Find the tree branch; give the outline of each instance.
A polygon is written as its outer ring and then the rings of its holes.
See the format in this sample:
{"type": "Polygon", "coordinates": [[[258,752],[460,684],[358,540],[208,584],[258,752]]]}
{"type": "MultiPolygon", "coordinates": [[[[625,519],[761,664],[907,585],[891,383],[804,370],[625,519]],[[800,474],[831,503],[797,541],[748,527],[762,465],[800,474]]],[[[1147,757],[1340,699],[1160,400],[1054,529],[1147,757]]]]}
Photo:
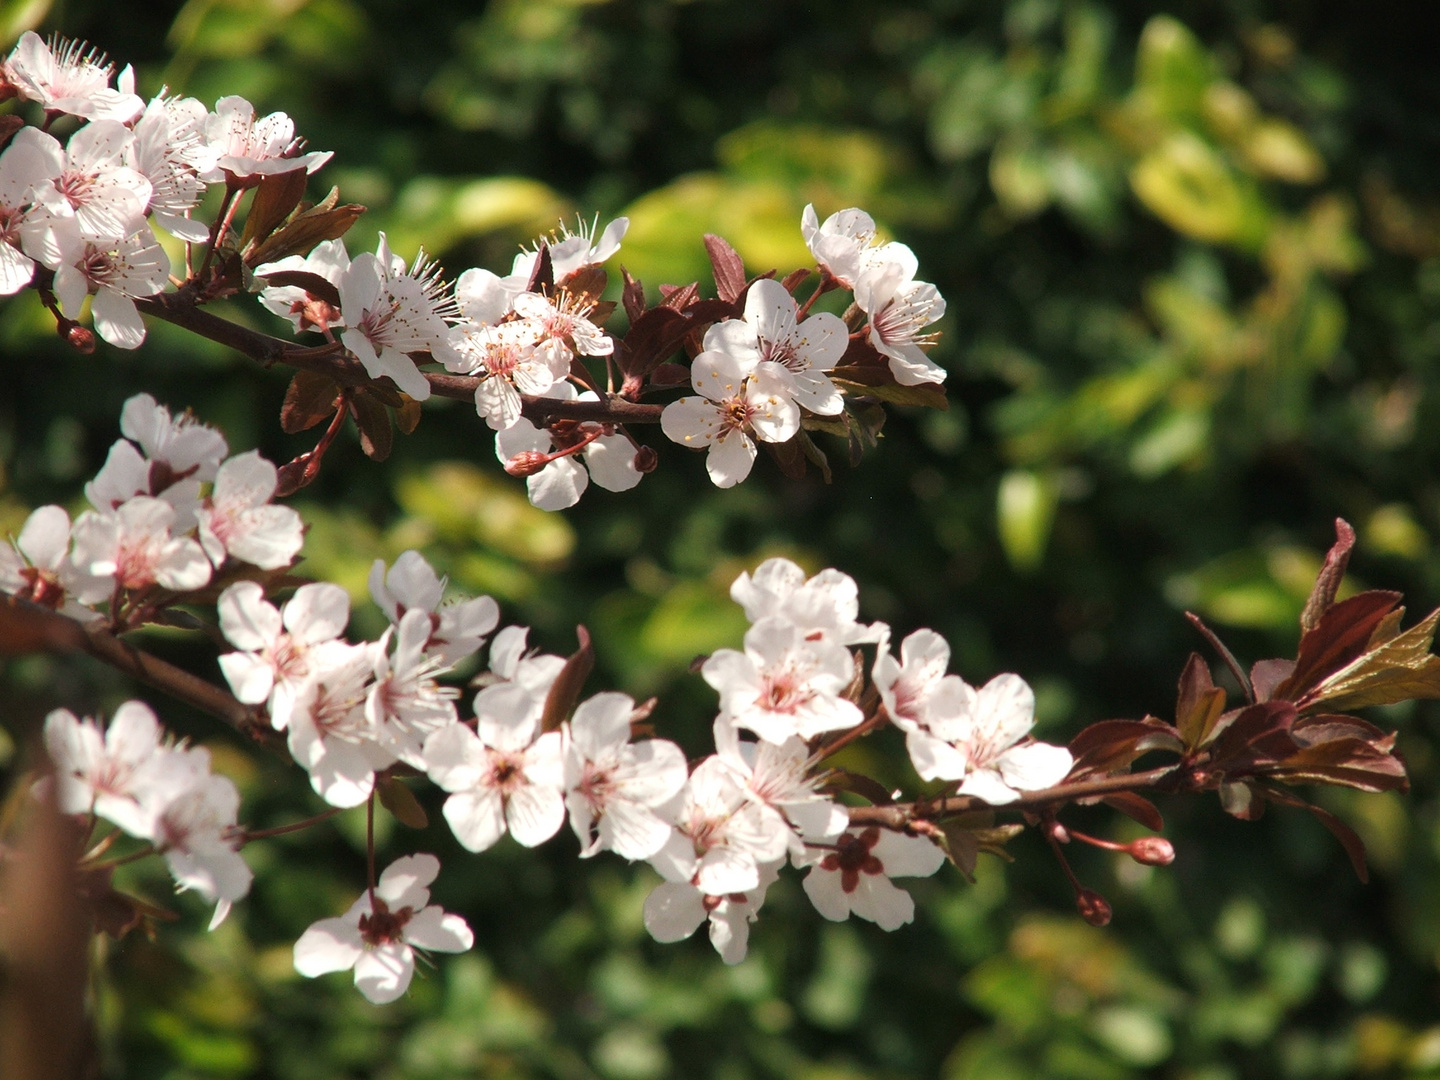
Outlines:
{"type": "Polygon", "coordinates": [[[125,642],[99,626],[88,627],[75,620],[28,601],[0,593],[0,652],[83,652],[222,721],[248,737],[263,740],[271,730],[260,708],[242,703],[226,690],[125,642]]]}
{"type": "MultiPolygon", "coordinates": [[[[380,381],[369,376],[362,364],[339,344],[307,348],[224,319],[202,309],[192,291],[184,289],[134,301],[142,313],[183,328],[205,338],[231,348],[266,367],[281,364],[327,376],[341,387],[367,387],[380,381]]],[[[606,395],[599,401],[566,401],[523,394],[523,415],[534,423],[543,424],[556,419],[613,423],[658,424],[663,406],[633,402],[615,395],[606,395]]],[[[473,400],[480,377],[423,371],[435,395],[457,400],[473,400]]]]}
{"type": "Polygon", "coordinates": [[[1177,764],[1139,773],[1115,775],[1062,784],[1046,789],[1023,793],[1017,801],[994,807],[982,800],[969,796],[960,796],[886,805],[849,808],[851,824],[857,826],[876,825],[902,831],[914,822],[934,820],[981,809],[1036,811],[1076,801],[1129,791],[1168,791],[1184,789],[1182,765],[1177,764]]]}

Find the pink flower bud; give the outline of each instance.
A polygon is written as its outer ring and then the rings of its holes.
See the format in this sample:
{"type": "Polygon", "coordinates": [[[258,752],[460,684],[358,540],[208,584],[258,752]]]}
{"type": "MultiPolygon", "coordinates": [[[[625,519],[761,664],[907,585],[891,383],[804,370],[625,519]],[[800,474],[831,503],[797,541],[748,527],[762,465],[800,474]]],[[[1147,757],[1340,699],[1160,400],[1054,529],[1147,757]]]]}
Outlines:
{"type": "Polygon", "coordinates": [[[1129,844],[1125,851],[1139,863],[1155,866],[1167,866],[1175,860],[1175,851],[1172,843],[1163,837],[1153,836],[1138,839],[1129,844]]]}
{"type": "Polygon", "coordinates": [[[505,471],[512,476],[521,477],[528,477],[541,471],[550,462],[550,456],[539,451],[523,451],[509,459],[504,466],[505,471]]]}
{"type": "Polygon", "coordinates": [[[1108,924],[1111,920],[1113,913],[1111,906],[1105,898],[1095,891],[1086,888],[1079,891],[1076,898],[1077,909],[1086,922],[1093,926],[1102,927],[1108,924]]]}
{"type": "Polygon", "coordinates": [[[639,473],[646,474],[653,472],[658,466],[658,453],[648,446],[642,446],[637,451],[634,458],[634,466],[639,473]]]}

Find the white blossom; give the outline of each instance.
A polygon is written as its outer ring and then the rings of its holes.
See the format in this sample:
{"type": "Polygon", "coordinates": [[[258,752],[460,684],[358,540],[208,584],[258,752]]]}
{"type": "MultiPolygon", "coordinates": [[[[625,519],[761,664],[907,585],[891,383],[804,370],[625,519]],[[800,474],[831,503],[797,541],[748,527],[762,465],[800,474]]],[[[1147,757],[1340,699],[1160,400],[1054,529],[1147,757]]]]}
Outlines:
{"type": "Polygon", "coordinates": [[[833,416],[843,411],[843,397],[825,373],[837,364],[847,349],[849,332],[843,321],[831,313],[817,313],[798,323],[796,299],[779,283],[769,278],[754,282],[747,293],[743,320],[728,320],[714,324],[706,334],[705,350],[719,350],[741,361],[742,368],[749,370],[767,360],[787,369],[794,384],[792,394],[797,403],[814,413],[833,416]]]}
{"type": "Polygon", "coordinates": [[[554,836],[565,820],[562,735],[557,731],[539,732],[544,697],[536,697],[514,682],[484,688],[475,700],[476,732],[459,722],[436,732],[425,743],[424,756],[429,777],[451,795],[442,810],[457,838],[467,849],[477,852],[488,849],[508,830],[521,845],[532,848],[554,836]]]}
{"type": "Polygon", "coordinates": [[[439,576],[418,551],[408,550],[400,555],[388,572],[383,560],[377,559],[372,565],[368,582],[372,597],[393,624],[397,624],[409,610],[421,610],[430,615],[431,631],[424,648],[426,653],[448,667],[477,651],[499,622],[499,607],[491,597],[484,596],[442,605],[446,579],[439,576]]]}
{"type": "Polygon", "coordinates": [[[202,132],[214,155],[214,165],[200,177],[208,182],[228,182],[283,173],[303,168],[308,173],[314,173],[331,158],[332,152],[301,152],[305,141],[295,137],[293,121],[284,112],[275,112],[256,120],[254,106],[242,97],[230,96],[218,100],[215,111],[207,116],[202,132]]]}
{"type": "MultiPolygon", "coordinates": [[[[507,429],[496,433],[496,453],[501,462],[510,463],[523,454],[558,455],[527,477],[527,493],[532,504],[541,509],[554,511],[575,505],[592,479],[601,487],[613,491],[625,491],[637,486],[643,474],[635,467],[635,447],[625,435],[605,433],[604,425],[585,423],[568,427],[559,435],[551,428],[540,428],[521,417],[507,429]],[[579,445],[579,451],[568,455],[559,452],[579,445]]],[[[594,401],[597,395],[589,391],[577,395],[573,386],[567,382],[558,382],[542,396],[563,400],[594,401]]]]}
{"type": "Polygon", "coordinates": [[[435,676],[449,669],[441,660],[424,652],[431,630],[430,614],[421,608],[408,611],[386,634],[374,653],[374,681],[369,690],[365,708],[377,741],[394,756],[418,768],[425,768],[423,746],[428,735],[458,721],[454,701],[459,690],[437,684],[435,676]],[[395,644],[393,656],[386,648],[393,635],[395,644]]]}
{"type": "Polygon", "coordinates": [[[855,302],[869,317],[869,342],[887,358],[895,381],[903,386],[944,382],[946,371],[927,356],[925,350],[934,343],[935,336],[921,332],[943,316],[947,305],[933,284],[913,280],[914,267],[901,262],[888,262],[866,270],[855,285],[855,302]]]}
{"type": "Polygon", "coordinates": [[[56,269],[54,289],[63,313],[70,319],[78,318],[86,293],[95,293],[90,312],[97,332],[106,341],[117,348],[137,349],[145,339],[147,328],[133,301],[155,295],[168,284],[170,267],[169,260],[160,244],[147,228],[117,243],[62,240],[62,259],[56,269]]]}
{"type": "Polygon", "coordinates": [[[224,919],[234,901],[243,898],[249,890],[254,875],[237,851],[234,835],[240,801],[238,791],[230,779],[207,772],[191,786],[168,802],[157,815],[153,838],[180,890],[194,889],[217,906],[210,925],[212,929],[224,919]]]}
{"type": "Polygon", "coordinates": [[[114,589],[144,590],[155,584],[178,593],[202,588],[210,580],[211,566],[199,544],[187,537],[171,536],[176,511],[169,503],[149,496],[136,496],[111,513],[85,512],[73,525],[74,546],[72,559],[77,568],[94,580],[77,599],[86,604],[107,598],[114,589]]]}
{"type": "Polygon", "coordinates": [[[895,263],[911,266],[913,277],[915,261],[913,254],[905,245],[893,242],[877,245],[877,230],[873,218],[863,210],[851,208],[836,212],[820,223],[812,205],[807,205],[802,214],[802,236],[818,264],[845,288],[855,289],[863,271],[875,266],[895,263]]]}
{"type": "Polygon", "coordinates": [[[375,772],[396,762],[396,755],[380,742],[380,734],[366,707],[377,659],[384,647],[373,644],[351,645],[337,640],[317,644],[309,658],[308,669],[293,690],[285,716],[288,725],[287,744],[293,757],[309,774],[312,787],[329,804],[343,808],[361,804],[373,793],[375,772]]]}
{"type": "Polygon", "coordinates": [[[778,878],[779,861],[761,865],[758,886],[744,892],[720,896],[708,895],[692,884],[665,881],[647,896],[643,911],[646,928],[657,941],[667,943],[686,939],[708,918],[710,941],[727,965],[738,964],[745,958],[748,944],[749,924],[755,921],[768,889],[778,878]]]}
{"type": "Polygon", "coordinates": [[[414,950],[460,953],[473,947],[473,933],[463,918],[430,904],[428,886],[439,873],[439,861],[433,855],[421,854],[398,859],[383,872],[373,891],[365,891],[342,917],[318,920],[296,942],[293,955],[295,969],[306,978],[354,968],[354,981],[361,994],[374,1004],[388,1004],[404,994],[414,974],[414,950]]]}
{"type": "Polygon", "coordinates": [[[859,606],[857,585],[850,576],[832,568],[827,568],[808,578],[802,568],[790,560],[778,557],[765,560],[753,573],[742,573],[732,584],[729,595],[742,606],[751,623],[770,617],[778,617],[802,629],[807,637],[816,636],[844,646],[877,641],[888,630],[883,623],[865,625],[857,621],[859,606]]]}
{"type": "Polygon", "coordinates": [[[606,848],[632,861],[648,858],[664,847],[672,828],[656,811],[679,792],[688,778],[684,754],[674,743],[656,738],[630,744],[630,717],[635,706],[632,698],[620,693],[605,691],[580,704],[566,727],[564,780],[571,824],[582,845],[582,857],[589,857],[606,848]]]}
{"type": "Polygon", "coordinates": [[[815,761],[803,740],[796,736],[779,743],[742,741],[732,721],[721,715],[715,722],[714,732],[717,755],[738,777],[746,797],[776,822],[785,825],[787,845],[793,854],[803,853],[803,840],[830,841],[848,826],[849,816],[846,808],[820,792],[819,788],[828,773],[815,770],[815,761]]]}
{"type": "Polygon", "coordinates": [[[84,43],[56,37],[48,44],[33,31],[25,31],[3,65],[3,77],[23,99],[40,102],[48,112],[66,113],[94,120],[130,121],[143,107],[143,101],[132,92],[110,88],[110,81],[115,72],[104,55],[84,43]]]}
{"type": "Polygon", "coordinates": [[[229,459],[219,468],[211,494],[197,514],[200,541],[211,561],[218,569],[228,556],[263,569],[275,569],[290,565],[303,545],[304,523],[294,509],[269,503],[277,487],[278,474],[275,466],[253,450],[229,459]]]}
{"type": "Polygon", "coordinates": [[[747,728],[767,742],[779,744],[796,735],[805,740],[825,732],[855,727],[864,717],[857,705],[843,696],[854,677],[854,663],[847,649],[829,640],[808,637],[803,630],[782,618],[770,617],[755,623],[745,635],[743,652],[731,649],[718,649],[702,666],[702,676],[719,693],[722,715],[737,726],[747,728]]]}
{"type": "Polygon", "coordinates": [[[96,584],[78,571],[70,561],[71,522],[63,507],[51,505],[38,508],[30,514],[12,545],[0,546],[0,590],[83,621],[96,615],[72,599],[76,593],[95,594],[96,584]]]}
{"type": "Polygon", "coordinates": [[[168,97],[162,92],[147,105],[133,128],[133,139],[125,153],[124,164],[146,177],[152,187],[147,209],[157,224],[178,238],[191,243],[205,243],[209,236],[208,227],[202,222],[192,220],[189,215],[204,195],[206,184],[198,174],[209,158],[202,133],[207,113],[203,104],[194,98],[168,97]]]}
{"type": "Polygon", "coordinates": [[[831,921],[844,921],[852,913],[890,931],[913,920],[914,902],[908,892],[895,886],[889,879],[900,876],[932,876],[946,860],[943,851],[929,840],[873,827],[861,830],[852,829],[838,837],[833,851],[811,850],[808,858],[816,860],[803,882],[803,888],[820,914],[831,921]]]}
{"type": "Polygon", "coordinates": [[[662,430],[670,440],[694,448],[708,447],[706,470],[717,487],[731,487],[747,478],[757,452],[753,438],[777,443],[786,442],[798,433],[800,426],[799,410],[794,401],[794,383],[787,369],[770,362],[751,366],[723,351],[711,349],[713,326],[706,337],[707,350],[696,356],[691,369],[692,387],[702,396],[681,398],[665,406],[661,418],[662,430]]]}

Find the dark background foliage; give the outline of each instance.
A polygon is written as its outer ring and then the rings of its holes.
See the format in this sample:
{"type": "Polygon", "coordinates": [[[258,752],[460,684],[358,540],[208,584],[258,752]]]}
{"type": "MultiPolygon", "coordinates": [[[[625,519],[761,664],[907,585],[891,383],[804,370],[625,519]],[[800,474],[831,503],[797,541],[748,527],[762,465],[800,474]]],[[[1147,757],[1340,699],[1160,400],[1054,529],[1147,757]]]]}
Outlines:
{"type": "MultiPolygon", "coordinates": [[[[714,696],[684,669],[694,655],[737,642],[745,624],[725,593],[735,573],[777,552],[856,576],[865,616],[946,633],[967,680],[1018,670],[1038,689],[1041,736],[1060,742],[1096,718],[1170,714],[1178,671],[1198,642],[1181,612],[1201,611],[1245,661],[1292,652],[1300,608],[1339,515],[1358,528],[1355,580],[1407,592],[1414,614],[1440,604],[1440,365],[1440,96],[1434,15],[1415,3],[884,2],[790,3],[526,0],[410,5],[391,0],[209,0],[56,4],[42,23],[136,65],[142,93],[166,84],[209,102],[231,92],[291,114],[314,147],[337,152],[316,181],[372,208],[349,238],[355,252],[381,232],[407,257],[422,243],[449,268],[506,268],[517,245],[577,213],[633,219],[620,261],[649,286],[707,279],[701,233],[724,234],[756,271],[800,265],[799,211],[861,205],[914,250],[951,305],[935,356],[951,370],[949,412],[893,414],[880,445],[852,470],[829,442],[836,482],[788,482],[764,458],[742,488],[716,492],[696,458],[652,435],[663,465],[628,495],[593,491],[564,516],[535,512],[494,460],[490,435],[463,404],[436,401],[383,466],[366,461],[348,435],[297,502],[311,523],[305,570],[353,589],[361,633],[380,624],[362,598],[370,560],[419,546],[466,592],[490,591],[541,647],[565,653],[583,620],[601,654],[591,687],[660,694],[659,729],[701,754],[714,696]]],[[[477,930],[475,953],[445,961],[396,1006],[374,1009],[337,976],[313,984],[292,973],[289,947],[309,921],[341,911],[363,881],[363,820],[251,846],[256,891],[224,928],[206,936],[198,903],[177,898],[183,921],[106,948],[93,998],[105,1073],[125,1077],[800,1077],[1305,1077],[1440,1074],[1440,829],[1436,785],[1440,713],[1425,705],[1373,718],[1398,728],[1415,789],[1402,796],[1317,795],[1371,844],[1372,882],[1356,883],[1337,844],[1309,818],[1279,810],[1249,825],[1196,798],[1163,805],[1179,859],[1165,870],[1077,852],[1080,873],[1116,905],[1110,929],[1085,927],[1042,843],[1019,839],[1013,866],[987,858],[974,885],[949,870],[916,885],[917,924],[894,934],[818,919],[790,877],[772,892],[745,965],[726,970],[703,940],[657,947],[639,921],[649,870],[575,858],[574,839],[466,857],[443,828],[387,830],[385,853],[435,850],[445,866],[435,895],[477,930]]],[[[139,352],[66,353],[32,295],[0,310],[9,391],[0,400],[0,523],[14,530],[32,506],[78,498],[115,436],[121,401],[142,388],[225,429],[232,446],[286,460],[310,446],[277,426],[286,378],[159,324],[139,352]]],[[[53,706],[106,710],[136,691],[106,670],[33,658],[6,667],[6,725],[17,744],[53,706]]],[[[274,825],[315,801],[298,776],[160,700],[165,722],[207,744],[243,789],[247,821],[274,825]]],[[[887,782],[910,783],[898,743],[881,738],[853,753],[887,782]]],[[[1074,820],[1120,838],[1137,828],[1105,811],[1078,809],[1074,820]]],[[[151,647],[218,674],[186,639],[155,636],[151,647]]],[[[165,881],[139,870],[131,885],[167,903],[165,881]]],[[[231,316],[278,332],[258,306],[235,304],[231,316]]]]}

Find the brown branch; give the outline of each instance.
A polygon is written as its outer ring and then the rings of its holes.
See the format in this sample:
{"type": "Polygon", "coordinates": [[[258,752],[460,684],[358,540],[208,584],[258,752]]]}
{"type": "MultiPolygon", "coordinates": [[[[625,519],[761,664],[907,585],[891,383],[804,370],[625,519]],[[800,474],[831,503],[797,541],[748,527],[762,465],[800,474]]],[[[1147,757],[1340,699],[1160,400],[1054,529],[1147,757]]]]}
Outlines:
{"type": "Polygon", "coordinates": [[[262,738],[270,729],[258,707],[242,703],[226,690],[121,640],[102,627],[88,627],[75,620],[25,600],[0,593],[0,652],[83,652],[222,721],[251,738],[262,738]]]}
{"type": "MultiPolygon", "coordinates": [[[[1061,784],[1047,789],[1021,793],[1021,799],[993,808],[1001,810],[1037,811],[1076,801],[1129,791],[1153,790],[1158,792],[1184,789],[1182,766],[1177,764],[1140,773],[1115,775],[1061,784]]],[[[911,803],[849,808],[850,823],[857,826],[876,825],[902,831],[917,821],[939,819],[981,809],[991,809],[990,804],[971,796],[952,796],[944,799],[921,800],[911,803]]]]}
{"type": "MultiPolygon", "coordinates": [[[[280,364],[328,376],[341,387],[366,387],[380,382],[367,374],[363,365],[339,344],[307,348],[227,320],[202,309],[192,291],[184,289],[136,300],[139,311],[231,348],[266,367],[280,364]]],[[[523,416],[539,425],[555,419],[616,423],[658,424],[663,405],[632,402],[617,395],[606,395],[599,401],[566,401],[524,394],[523,416]]],[[[480,377],[423,371],[434,395],[459,400],[473,400],[480,377]]]]}

